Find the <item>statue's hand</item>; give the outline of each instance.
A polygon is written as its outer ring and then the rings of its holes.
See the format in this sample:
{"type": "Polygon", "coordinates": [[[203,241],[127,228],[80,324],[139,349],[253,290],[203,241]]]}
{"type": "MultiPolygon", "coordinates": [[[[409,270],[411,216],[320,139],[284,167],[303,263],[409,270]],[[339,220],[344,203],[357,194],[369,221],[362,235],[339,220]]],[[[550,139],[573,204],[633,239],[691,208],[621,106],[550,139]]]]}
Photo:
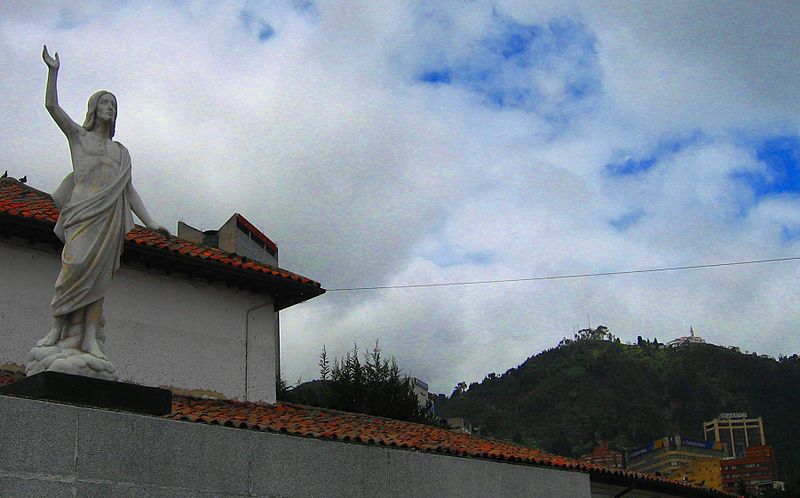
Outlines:
{"type": "Polygon", "coordinates": [[[47,66],[52,70],[58,70],[60,65],[59,57],[57,51],[54,55],[56,56],[54,58],[49,55],[46,45],[43,48],[42,57],[47,66]]]}

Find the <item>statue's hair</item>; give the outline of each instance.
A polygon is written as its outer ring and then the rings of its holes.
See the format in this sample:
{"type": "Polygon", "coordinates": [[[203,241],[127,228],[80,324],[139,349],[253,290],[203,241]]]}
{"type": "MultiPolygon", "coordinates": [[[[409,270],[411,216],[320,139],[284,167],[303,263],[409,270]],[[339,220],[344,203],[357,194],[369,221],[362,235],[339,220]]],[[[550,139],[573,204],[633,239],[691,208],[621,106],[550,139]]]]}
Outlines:
{"type": "MultiPolygon", "coordinates": [[[[105,90],[100,90],[91,95],[88,101],[86,118],[82,127],[88,131],[94,130],[96,123],[96,113],[99,101],[103,95],[108,94],[114,98],[115,106],[118,110],[116,97],[110,92],[105,90]]],[[[109,135],[109,138],[114,138],[115,130],[116,115],[111,123],[109,135]]]]}

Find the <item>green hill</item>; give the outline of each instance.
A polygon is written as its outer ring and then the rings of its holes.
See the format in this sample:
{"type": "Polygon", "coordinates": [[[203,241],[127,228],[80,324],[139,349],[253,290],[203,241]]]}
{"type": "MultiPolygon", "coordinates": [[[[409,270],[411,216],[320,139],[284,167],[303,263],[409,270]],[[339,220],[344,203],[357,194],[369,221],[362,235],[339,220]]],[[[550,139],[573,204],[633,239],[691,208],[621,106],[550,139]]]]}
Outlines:
{"type": "Polygon", "coordinates": [[[640,339],[638,345],[623,344],[609,335],[603,334],[573,341],[565,340],[558,347],[543,352],[501,375],[490,374],[481,382],[455,390],[450,397],[439,395],[434,398],[436,413],[441,418],[462,416],[480,428],[481,434],[514,441],[559,454],[577,456],[589,452],[599,440],[609,441],[612,448],[625,450],[673,433],[702,439],[702,423],[712,419],[722,412],[746,412],[751,416],[763,416],[767,443],[775,448],[782,474],[794,486],[800,479],[800,358],[796,355],[775,359],[708,344],[693,344],[671,349],[640,339]]]}

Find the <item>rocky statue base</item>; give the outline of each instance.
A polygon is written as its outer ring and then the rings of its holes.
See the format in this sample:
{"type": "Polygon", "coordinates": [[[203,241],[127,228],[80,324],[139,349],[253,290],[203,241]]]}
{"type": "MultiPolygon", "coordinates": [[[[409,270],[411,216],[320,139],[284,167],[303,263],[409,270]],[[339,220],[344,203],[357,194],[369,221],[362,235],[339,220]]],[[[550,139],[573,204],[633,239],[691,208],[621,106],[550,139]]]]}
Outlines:
{"type": "MultiPolygon", "coordinates": [[[[56,372],[113,381],[118,379],[116,368],[110,361],[86,352],[80,349],[81,341],[80,324],[77,326],[69,327],[65,334],[69,336],[59,339],[55,344],[43,346],[38,345],[31,349],[26,358],[26,375],[31,376],[45,371],[56,372]]],[[[100,338],[98,345],[102,351],[103,342],[100,338]]]]}

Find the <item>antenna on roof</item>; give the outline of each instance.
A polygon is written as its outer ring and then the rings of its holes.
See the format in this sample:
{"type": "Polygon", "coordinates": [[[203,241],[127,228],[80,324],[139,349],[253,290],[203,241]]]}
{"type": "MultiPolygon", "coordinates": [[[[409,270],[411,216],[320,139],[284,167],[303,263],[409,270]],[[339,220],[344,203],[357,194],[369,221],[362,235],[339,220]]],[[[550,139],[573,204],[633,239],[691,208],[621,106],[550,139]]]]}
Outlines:
{"type": "Polygon", "coordinates": [[[694,331],[692,326],[690,326],[690,335],[691,337],[695,337],[694,331]]]}

